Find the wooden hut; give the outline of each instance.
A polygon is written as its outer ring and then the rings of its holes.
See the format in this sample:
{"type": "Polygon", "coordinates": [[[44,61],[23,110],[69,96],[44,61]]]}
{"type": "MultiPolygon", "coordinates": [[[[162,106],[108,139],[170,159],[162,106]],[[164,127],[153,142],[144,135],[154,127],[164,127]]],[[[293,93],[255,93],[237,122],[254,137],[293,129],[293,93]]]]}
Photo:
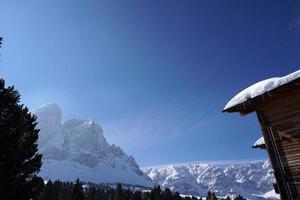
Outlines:
{"type": "Polygon", "coordinates": [[[274,185],[275,191],[280,194],[281,200],[300,200],[300,70],[286,76],[279,78],[272,78],[257,83],[245,89],[228,102],[223,111],[224,112],[239,112],[242,116],[255,111],[262,129],[263,138],[256,142],[257,145],[252,146],[255,148],[265,148],[267,151],[273,168],[276,181],[274,185]]]}

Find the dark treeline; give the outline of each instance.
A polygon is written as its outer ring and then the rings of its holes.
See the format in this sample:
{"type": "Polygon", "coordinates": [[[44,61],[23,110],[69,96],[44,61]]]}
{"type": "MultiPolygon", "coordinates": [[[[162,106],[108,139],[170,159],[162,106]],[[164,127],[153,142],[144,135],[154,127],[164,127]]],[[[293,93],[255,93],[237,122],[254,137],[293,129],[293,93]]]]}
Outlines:
{"type": "MultiPolygon", "coordinates": [[[[182,196],[177,192],[173,192],[168,188],[162,190],[159,185],[155,187],[151,190],[147,191],[141,191],[132,189],[124,188],[119,184],[115,187],[105,186],[89,185],[88,187],[84,185],[77,179],[75,183],[69,182],[53,181],[49,180],[45,185],[41,183],[40,188],[40,194],[37,200],[202,200],[202,198],[198,198],[193,196],[182,196]]],[[[213,192],[208,192],[206,199],[209,200],[216,200],[218,199],[213,192]]],[[[233,200],[245,200],[243,197],[239,196],[233,200]]],[[[225,200],[231,200],[228,196],[225,200]]]]}

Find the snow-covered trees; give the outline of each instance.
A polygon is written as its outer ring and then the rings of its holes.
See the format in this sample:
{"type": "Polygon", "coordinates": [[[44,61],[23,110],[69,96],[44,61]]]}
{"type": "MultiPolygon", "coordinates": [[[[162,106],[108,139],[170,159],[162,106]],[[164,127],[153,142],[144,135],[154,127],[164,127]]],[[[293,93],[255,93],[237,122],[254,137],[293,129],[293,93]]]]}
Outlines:
{"type": "MultiPolygon", "coordinates": [[[[159,186],[155,186],[151,191],[143,190],[145,191],[140,191],[139,185],[136,189],[131,185],[123,185],[119,184],[115,185],[111,185],[88,183],[84,183],[84,184],[77,179],[76,182],[69,182],[53,181],[49,180],[43,188],[38,200],[75,200],[79,199],[90,200],[153,200],[151,199],[160,200],[202,200],[202,197],[197,197],[186,195],[182,195],[177,192],[172,192],[169,188],[165,188],[165,190],[161,190],[159,186]]],[[[217,198],[215,194],[209,191],[204,199],[211,200],[231,200],[231,197],[223,198],[217,198]]],[[[242,196],[238,196],[233,199],[236,200],[246,200],[242,196]]]]}

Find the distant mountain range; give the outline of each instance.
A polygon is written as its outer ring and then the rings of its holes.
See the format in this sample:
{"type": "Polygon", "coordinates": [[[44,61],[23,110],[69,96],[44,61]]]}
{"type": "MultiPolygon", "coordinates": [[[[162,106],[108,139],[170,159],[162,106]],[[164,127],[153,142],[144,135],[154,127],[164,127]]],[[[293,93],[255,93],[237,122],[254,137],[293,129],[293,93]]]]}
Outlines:
{"type": "Polygon", "coordinates": [[[117,146],[109,144],[104,137],[102,128],[91,119],[72,119],[62,122],[62,113],[60,108],[55,104],[47,104],[32,111],[38,118],[38,128],[40,129],[39,138],[39,150],[43,155],[43,163],[40,175],[45,178],[56,179],[67,181],[73,181],[77,178],[86,181],[97,183],[121,183],[148,186],[153,186],[152,180],[141,171],[133,156],[127,156],[121,148],[117,146]]]}
{"type": "Polygon", "coordinates": [[[70,119],[62,122],[62,110],[55,104],[47,104],[32,111],[38,118],[40,132],[39,137],[39,150],[43,155],[43,163],[40,175],[47,179],[59,179],[65,181],[73,181],[77,178],[86,181],[97,183],[120,183],[150,187],[159,184],[164,188],[168,187],[183,194],[201,196],[205,196],[209,190],[215,192],[218,196],[223,197],[228,194],[232,196],[240,194],[249,199],[271,199],[275,196],[272,185],[274,181],[273,175],[267,172],[272,169],[268,161],[259,161],[245,164],[225,165],[220,166],[212,164],[195,163],[193,164],[181,164],[158,167],[153,167],[141,170],[133,157],[128,155],[119,147],[115,145],[110,145],[104,137],[102,128],[97,123],[90,119],[70,119]]]}
{"type": "Polygon", "coordinates": [[[215,192],[217,196],[222,197],[228,195],[232,197],[239,194],[249,199],[255,200],[260,199],[277,199],[278,197],[273,190],[274,176],[269,173],[271,166],[269,161],[256,161],[250,163],[230,165],[217,165],[200,163],[171,165],[160,167],[152,167],[144,169],[144,173],[148,175],[155,183],[160,185],[164,188],[169,188],[174,191],[177,191],[183,194],[199,196],[206,196],[207,192],[211,191],[215,192]]]}

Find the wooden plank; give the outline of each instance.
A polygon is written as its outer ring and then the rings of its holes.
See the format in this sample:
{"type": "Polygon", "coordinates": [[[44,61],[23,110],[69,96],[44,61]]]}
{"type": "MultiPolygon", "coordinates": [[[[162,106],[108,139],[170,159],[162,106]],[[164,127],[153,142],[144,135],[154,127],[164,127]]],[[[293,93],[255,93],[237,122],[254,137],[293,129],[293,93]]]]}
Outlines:
{"type": "Polygon", "coordinates": [[[300,84],[279,88],[278,90],[270,92],[270,96],[263,100],[264,97],[257,98],[256,105],[257,112],[263,114],[266,120],[260,120],[263,133],[267,146],[267,150],[273,167],[275,171],[275,176],[281,192],[281,198],[285,200],[288,199],[300,199],[300,122],[300,84]],[[285,193],[285,189],[282,183],[282,179],[280,177],[281,170],[283,170],[284,175],[288,177],[284,178],[289,186],[294,198],[288,198],[285,193]],[[269,132],[264,121],[268,121],[268,126],[271,126],[272,131],[269,132]],[[279,155],[280,163],[275,157],[279,155]],[[271,137],[267,135],[271,133],[271,137]]]}
{"type": "Polygon", "coordinates": [[[296,104],[298,99],[300,99],[300,94],[299,96],[300,90],[297,95],[294,92],[290,91],[283,95],[272,98],[271,101],[260,104],[261,107],[265,108],[265,110],[271,110],[275,108],[280,108],[282,107],[291,105],[296,104]]]}
{"type": "Polygon", "coordinates": [[[270,98],[269,98],[265,101],[260,102],[259,105],[260,106],[264,107],[265,109],[269,109],[269,110],[275,107],[279,107],[283,104],[287,104],[290,102],[292,103],[294,99],[296,99],[300,97],[300,88],[298,85],[296,88],[283,91],[275,93],[272,93],[270,98]]]}
{"type": "Polygon", "coordinates": [[[285,181],[284,174],[282,167],[282,166],[278,157],[278,152],[275,148],[274,143],[272,137],[272,130],[269,129],[269,126],[267,118],[265,118],[264,113],[260,112],[257,112],[257,116],[258,116],[265,141],[267,145],[267,151],[269,155],[273,169],[275,170],[275,177],[281,196],[282,199],[291,199],[291,198],[287,196],[290,196],[290,192],[289,192],[287,184],[292,184],[285,181]]]}

